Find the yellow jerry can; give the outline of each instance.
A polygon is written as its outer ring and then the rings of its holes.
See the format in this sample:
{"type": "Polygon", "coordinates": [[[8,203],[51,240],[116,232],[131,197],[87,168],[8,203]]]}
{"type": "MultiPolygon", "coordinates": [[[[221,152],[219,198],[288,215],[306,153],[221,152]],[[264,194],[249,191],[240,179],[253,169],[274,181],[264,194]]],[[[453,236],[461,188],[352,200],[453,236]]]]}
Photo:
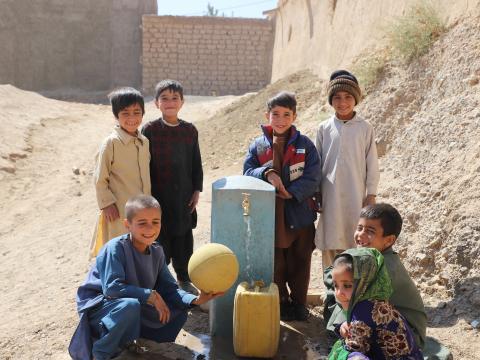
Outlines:
{"type": "Polygon", "coordinates": [[[233,338],[235,355],[243,357],[250,357],[271,358],[276,354],[278,346],[280,331],[280,321],[279,294],[277,285],[273,283],[265,287],[263,282],[260,281],[255,283],[251,288],[247,282],[240,283],[236,290],[234,302],[233,323],[233,338]]]}

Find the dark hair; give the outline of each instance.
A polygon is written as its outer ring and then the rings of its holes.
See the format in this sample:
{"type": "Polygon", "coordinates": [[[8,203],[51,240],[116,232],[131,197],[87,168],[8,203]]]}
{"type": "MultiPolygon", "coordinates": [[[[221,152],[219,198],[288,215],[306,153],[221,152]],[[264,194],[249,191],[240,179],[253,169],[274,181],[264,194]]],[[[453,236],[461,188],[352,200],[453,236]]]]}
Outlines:
{"type": "Polygon", "coordinates": [[[283,91],[270,98],[266,103],[268,111],[269,112],[276,106],[281,106],[289,109],[293,111],[293,113],[296,113],[296,108],[297,102],[295,96],[295,94],[290,92],[284,91],[283,91]]]}
{"type": "Polygon", "coordinates": [[[347,254],[342,254],[338,256],[337,256],[334,261],[332,267],[334,268],[342,266],[349,272],[353,274],[353,260],[351,256],[347,254]]]}
{"type": "Polygon", "coordinates": [[[129,87],[124,87],[113,90],[108,96],[112,107],[112,111],[117,120],[119,112],[128,107],[135,104],[139,104],[142,110],[142,115],[146,114],[145,113],[144,104],[144,99],[141,93],[137,90],[133,88],[129,87]]]}
{"type": "Polygon", "coordinates": [[[183,88],[180,82],[179,82],[175,80],[168,79],[166,79],[161,81],[156,85],[155,90],[155,100],[159,100],[158,99],[161,93],[167,90],[181,94],[180,95],[180,97],[183,101],[183,88]]]}
{"type": "Polygon", "coordinates": [[[402,227],[403,222],[402,218],[397,209],[395,209],[392,205],[385,203],[379,203],[367,206],[362,209],[360,213],[360,218],[373,219],[380,219],[381,225],[383,229],[383,236],[395,235],[397,239],[400,234],[402,227]]]}
{"type": "Polygon", "coordinates": [[[133,197],[128,200],[125,206],[125,212],[127,220],[131,222],[138,212],[142,210],[147,209],[154,208],[159,209],[161,215],[162,212],[160,205],[158,201],[154,197],[147,195],[138,195],[133,197]]]}

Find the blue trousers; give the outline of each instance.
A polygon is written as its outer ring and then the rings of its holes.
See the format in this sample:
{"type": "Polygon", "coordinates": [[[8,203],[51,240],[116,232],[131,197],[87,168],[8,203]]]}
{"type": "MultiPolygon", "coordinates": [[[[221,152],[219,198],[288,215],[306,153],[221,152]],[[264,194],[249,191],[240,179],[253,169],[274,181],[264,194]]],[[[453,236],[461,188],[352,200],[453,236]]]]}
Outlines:
{"type": "Polygon", "coordinates": [[[88,316],[90,327],[93,335],[97,340],[93,342],[92,353],[96,360],[104,360],[109,359],[120,351],[128,343],[141,337],[158,342],[173,342],[177,336],[187,319],[187,312],[184,310],[171,310],[170,322],[159,328],[153,328],[147,327],[141,324],[141,304],[137,299],[129,298],[119,298],[121,299],[108,300],[104,301],[101,305],[89,311],[88,316]]]}

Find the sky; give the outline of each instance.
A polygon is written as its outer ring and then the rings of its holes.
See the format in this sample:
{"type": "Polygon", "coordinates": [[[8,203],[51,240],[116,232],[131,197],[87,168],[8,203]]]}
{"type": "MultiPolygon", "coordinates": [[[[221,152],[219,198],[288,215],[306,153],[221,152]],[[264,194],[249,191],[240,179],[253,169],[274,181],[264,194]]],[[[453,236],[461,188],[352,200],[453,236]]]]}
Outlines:
{"type": "Polygon", "coordinates": [[[158,15],[196,16],[202,16],[206,14],[208,3],[218,10],[219,16],[223,13],[227,16],[241,17],[264,18],[263,11],[273,9],[275,8],[278,0],[173,0],[157,0],[158,6],[158,15]]]}

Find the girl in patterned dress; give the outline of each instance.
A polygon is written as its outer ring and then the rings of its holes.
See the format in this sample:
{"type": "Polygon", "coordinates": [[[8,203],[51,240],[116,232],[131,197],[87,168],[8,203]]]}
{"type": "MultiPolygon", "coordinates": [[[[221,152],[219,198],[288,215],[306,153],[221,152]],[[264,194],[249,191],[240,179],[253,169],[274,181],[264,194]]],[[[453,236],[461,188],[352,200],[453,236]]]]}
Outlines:
{"type": "Polygon", "coordinates": [[[374,360],[387,359],[407,359],[420,360],[424,357],[415,342],[411,330],[403,317],[388,301],[393,291],[388,273],[381,253],[375,249],[365,248],[349,249],[335,258],[332,273],[336,299],[346,313],[347,322],[338,327],[337,333],[343,337],[335,343],[329,355],[329,360],[360,359],[370,359],[374,360]]]}

